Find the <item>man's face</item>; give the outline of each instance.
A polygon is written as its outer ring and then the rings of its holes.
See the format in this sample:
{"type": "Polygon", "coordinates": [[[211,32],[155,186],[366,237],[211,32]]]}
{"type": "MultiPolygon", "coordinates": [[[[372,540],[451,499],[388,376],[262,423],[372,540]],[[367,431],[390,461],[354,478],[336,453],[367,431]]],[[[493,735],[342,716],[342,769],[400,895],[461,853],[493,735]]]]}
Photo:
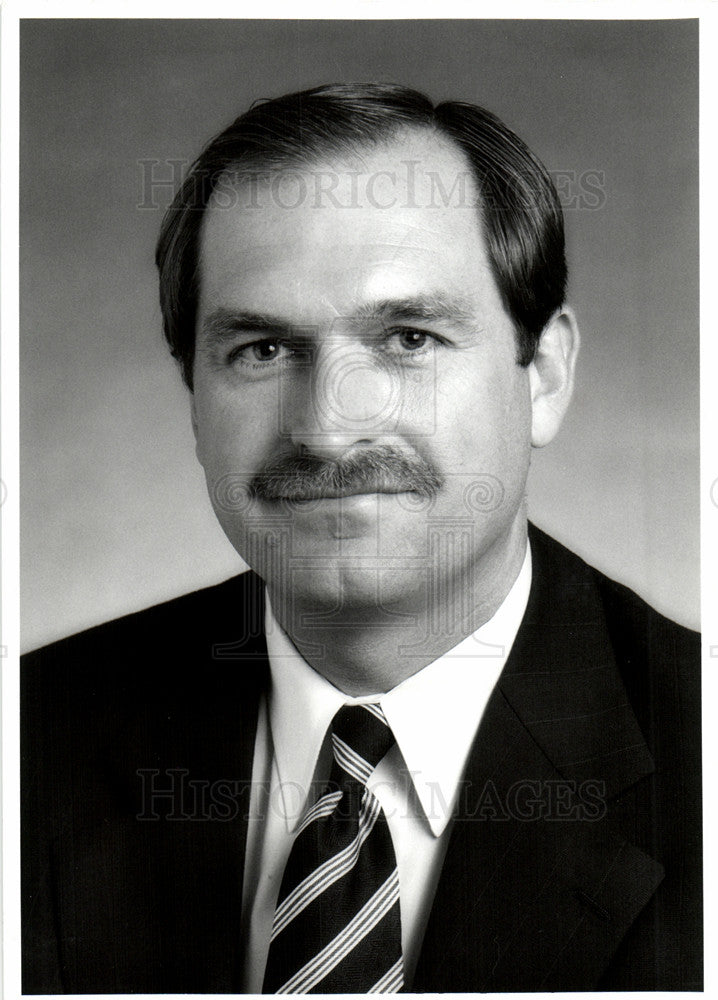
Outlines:
{"type": "Polygon", "coordinates": [[[250,185],[237,182],[218,191],[205,215],[201,252],[201,291],[197,322],[193,409],[198,456],[204,468],[214,509],[233,546],[277,594],[292,594],[319,607],[354,607],[360,615],[381,605],[389,615],[466,585],[492,569],[525,528],[523,502],[531,442],[531,402],[528,370],[517,365],[514,327],[500,300],[484,246],[475,192],[461,151],[430,133],[413,132],[355,158],[330,161],[250,185]]]}

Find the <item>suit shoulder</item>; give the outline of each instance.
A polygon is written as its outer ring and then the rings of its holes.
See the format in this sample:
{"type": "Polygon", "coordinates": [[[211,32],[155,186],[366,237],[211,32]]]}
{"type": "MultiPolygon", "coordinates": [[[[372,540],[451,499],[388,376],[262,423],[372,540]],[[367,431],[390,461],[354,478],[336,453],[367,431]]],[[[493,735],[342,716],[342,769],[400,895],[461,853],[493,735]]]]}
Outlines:
{"type": "Polygon", "coordinates": [[[253,573],[246,573],[220,584],[163,603],[75,634],[27,654],[21,660],[21,710],[28,749],[42,731],[48,744],[77,745],[79,741],[105,738],[102,731],[112,731],[125,720],[145,711],[149,729],[156,728],[157,722],[175,713],[199,711],[201,707],[245,698],[263,680],[266,663],[263,626],[263,584],[253,573]]]}
{"type": "Polygon", "coordinates": [[[212,632],[226,622],[240,623],[256,617],[261,608],[263,597],[263,583],[251,572],[246,572],[221,583],[189,593],[93,627],[24,654],[20,659],[24,672],[43,665],[71,662],[77,665],[96,657],[114,658],[120,653],[163,649],[166,653],[175,644],[192,643],[199,631],[203,633],[212,632]]]}
{"type": "Polygon", "coordinates": [[[646,641],[658,641],[662,644],[668,644],[675,652],[698,656],[700,652],[700,634],[670,619],[656,610],[642,598],[626,586],[593,569],[606,611],[609,627],[618,628],[623,636],[633,634],[644,637],[646,641]]]}
{"type": "Polygon", "coordinates": [[[663,731],[673,730],[673,736],[681,742],[683,749],[694,746],[693,754],[697,758],[700,752],[701,706],[701,655],[700,634],[675,622],[658,612],[630,589],[594,570],[605,610],[607,626],[618,665],[631,700],[645,730],[652,726],[665,714],[663,731]],[[652,721],[640,707],[651,704],[652,721]]]}
{"type": "Polygon", "coordinates": [[[700,647],[700,634],[671,620],[656,610],[646,601],[628,587],[609,577],[588,563],[578,555],[533,525],[530,525],[529,535],[533,552],[552,577],[575,589],[581,585],[597,588],[604,609],[609,630],[621,636],[620,646],[630,637],[659,640],[687,653],[698,655],[700,647]]]}
{"type": "Polygon", "coordinates": [[[576,605],[583,599],[585,607],[599,608],[617,666],[631,702],[644,731],[653,730],[660,720],[664,733],[677,737],[679,728],[683,728],[687,742],[699,741],[701,692],[700,673],[700,634],[665,617],[628,587],[610,578],[532,525],[530,531],[531,544],[539,571],[551,579],[552,592],[576,605]],[[684,727],[676,726],[679,719],[683,720],[684,727]]]}

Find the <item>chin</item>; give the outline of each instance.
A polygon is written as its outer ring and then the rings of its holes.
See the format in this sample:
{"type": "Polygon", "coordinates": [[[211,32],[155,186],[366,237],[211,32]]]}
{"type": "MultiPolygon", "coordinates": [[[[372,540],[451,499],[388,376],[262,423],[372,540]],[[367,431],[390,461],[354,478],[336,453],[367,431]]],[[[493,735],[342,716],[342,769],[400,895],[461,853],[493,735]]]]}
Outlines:
{"type": "Polygon", "coordinates": [[[418,599],[423,600],[425,574],[410,570],[384,569],[379,562],[372,565],[358,565],[350,560],[340,560],[325,569],[308,569],[297,567],[272,579],[265,579],[273,593],[283,593],[294,600],[297,606],[316,610],[319,615],[334,615],[348,624],[360,624],[367,619],[376,622],[378,610],[386,615],[387,621],[393,620],[404,601],[415,612],[418,599]]]}

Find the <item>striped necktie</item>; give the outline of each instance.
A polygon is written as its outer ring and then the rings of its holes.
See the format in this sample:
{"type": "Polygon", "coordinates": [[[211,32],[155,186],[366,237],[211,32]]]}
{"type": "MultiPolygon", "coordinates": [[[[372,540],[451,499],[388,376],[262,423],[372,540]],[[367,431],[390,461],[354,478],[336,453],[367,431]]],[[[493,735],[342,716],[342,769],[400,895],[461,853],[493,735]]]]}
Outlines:
{"type": "Polygon", "coordinates": [[[263,993],[352,993],[399,992],[403,985],[398,869],[389,829],[378,799],[365,787],[367,779],[395,740],[379,705],[344,706],[334,717],[331,730],[334,759],[327,788],[301,822],[284,874],[275,914],[263,989],[263,993]]]}

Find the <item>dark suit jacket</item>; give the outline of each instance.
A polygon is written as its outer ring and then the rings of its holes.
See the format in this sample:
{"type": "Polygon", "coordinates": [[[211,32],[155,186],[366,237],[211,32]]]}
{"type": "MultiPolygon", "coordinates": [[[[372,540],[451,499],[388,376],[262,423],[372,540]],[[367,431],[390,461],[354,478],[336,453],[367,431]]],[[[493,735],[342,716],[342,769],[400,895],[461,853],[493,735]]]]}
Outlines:
{"type": "MultiPolygon", "coordinates": [[[[627,589],[605,578],[538,530],[531,527],[534,575],[527,611],[505,668],[488,705],[468,765],[460,802],[412,988],[416,992],[701,988],[701,919],[698,647],[695,635],[661,617],[627,589]]],[[[243,858],[258,699],[267,678],[262,584],[252,573],[69,638],[26,657],[23,669],[23,993],[239,992],[243,858]],[[148,793],[173,788],[173,797],[148,797],[148,793]]]]}

